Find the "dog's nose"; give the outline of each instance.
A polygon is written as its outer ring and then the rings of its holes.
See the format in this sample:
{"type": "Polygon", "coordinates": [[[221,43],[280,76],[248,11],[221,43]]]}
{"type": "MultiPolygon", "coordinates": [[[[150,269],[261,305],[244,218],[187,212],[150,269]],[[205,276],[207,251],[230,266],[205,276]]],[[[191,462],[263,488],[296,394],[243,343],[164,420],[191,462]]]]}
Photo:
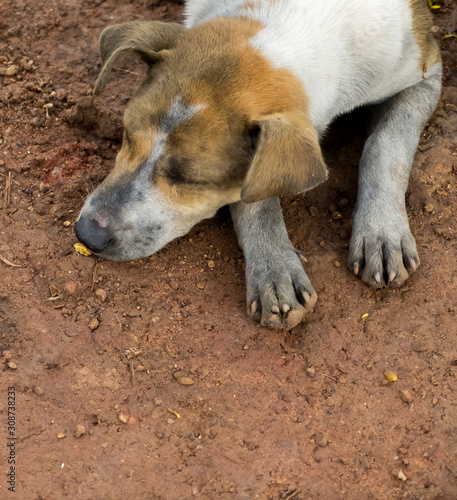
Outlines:
{"type": "Polygon", "coordinates": [[[110,230],[106,227],[102,227],[98,221],[90,217],[85,217],[83,216],[75,223],[74,230],[77,237],[87,248],[95,253],[99,253],[114,244],[115,240],[110,230]]]}

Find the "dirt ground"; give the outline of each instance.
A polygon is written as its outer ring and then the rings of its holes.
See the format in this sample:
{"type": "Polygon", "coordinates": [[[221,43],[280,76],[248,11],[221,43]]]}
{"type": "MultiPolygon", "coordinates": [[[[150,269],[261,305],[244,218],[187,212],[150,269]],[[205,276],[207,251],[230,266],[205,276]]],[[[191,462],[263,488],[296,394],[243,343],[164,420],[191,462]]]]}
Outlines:
{"type": "Polygon", "coordinates": [[[441,42],[445,66],[443,96],[436,113],[424,133],[415,162],[407,198],[408,213],[421,258],[421,268],[398,290],[370,290],[345,268],[366,113],[358,113],[335,124],[325,142],[325,155],[331,173],[329,182],[308,194],[282,200],[291,241],[307,256],[306,269],[319,296],[318,305],[304,323],[288,332],[269,331],[251,322],[245,312],[244,262],[227,212],[201,224],[151,258],[129,263],[115,263],[76,254],[73,225],[85,198],[110,170],[120,143],[122,109],[143,75],[140,64],[119,65],[102,96],[93,99],[90,92],[100,66],[97,38],[104,26],[133,19],[181,20],[181,4],[150,0],[51,0],[44,2],[1,0],[0,5],[0,70],[7,75],[0,77],[0,255],[9,262],[0,261],[0,366],[1,498],[34,499],[257,499],[386,499],[455,500],[457,496],[457,68],[457,38],[442,38],[454,27],[457,2],[448,0],[435,12],[436,36],[441,42]],[[7,490],[8,457],[8,387],[15,387],[16,493],[7,490]],[[399,380],[389,383],[384,372],[395,371],[399,380]],[[187,377],[189,386],[177,382],[176,371],[187,377]]]}

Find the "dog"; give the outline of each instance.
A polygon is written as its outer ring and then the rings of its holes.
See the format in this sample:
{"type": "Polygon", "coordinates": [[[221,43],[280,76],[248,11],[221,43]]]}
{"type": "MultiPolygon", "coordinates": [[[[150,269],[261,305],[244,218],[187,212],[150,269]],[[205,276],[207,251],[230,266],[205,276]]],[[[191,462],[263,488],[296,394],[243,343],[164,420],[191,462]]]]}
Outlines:
{"type": "Polygon", "coordinates": [[[248,314],[264,326],[289,329],[299,324],[318,298],[288,237],[278,197],[306,192],[325,181],[328,175],[319,142],[331,122],[340,115],[367,104],[375,106],[375,120],[360,161],[358,196],[354,213],[348,265],[351,271],[372,287],[400,286],[420,264],[415,242],[409,227],[404,197],[421,132],[436,107],[440,95],[442,68],[439,49],[430,31],[432,23],[426,0],[323,0],[317,3],[305,0],[189,0],[185,7],[185,25],[159,22],[129,22],[106,28],[101,34],[100,49],[103,65],[93,93],[100,94],[115,63],[123,56],[137,55],[149,66],[147,77],[125,108],[123,142],[113,170],[86,200],[74,229],[79,240],[97,255],[120,262],[149,256],[174,239],[185,234],[199,221],[213,216],[222,206],[229,205],[238,239],[245,256],[248,314]]]}

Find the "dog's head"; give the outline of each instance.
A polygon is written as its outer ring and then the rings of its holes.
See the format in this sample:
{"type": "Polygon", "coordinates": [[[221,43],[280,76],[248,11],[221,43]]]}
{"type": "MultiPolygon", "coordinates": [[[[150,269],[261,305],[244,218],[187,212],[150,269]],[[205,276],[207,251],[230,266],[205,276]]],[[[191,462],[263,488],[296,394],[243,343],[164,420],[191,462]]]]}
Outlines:
{"type": "Polygon", "coordinates": [[[242,20],[219,19],[189,30],[179,24],[154,22],[132,22],[110,27],[103,31],[100,42],[101,55],[104,63],[95,87],[96,95],[102,91],[112,67],[121,55],[138,54],[149,66],[148,75],[139,90],[127,105],[124,115],[124,138],[114,169],[97,189],[86,200],[75,227],[78,238],[98,255],[114,260],[130,260],[151,255],[173,239],[186,233],[200,220],[213,216],[220,207],[241,200],[248,203],[262,200],[273,196],[300,193],[310,189],[326,179],[327,175],[316,132],[307,114],[307,98],[301,83],[288,71],[276,68],[248,42],[261,27],[242,20]]]}

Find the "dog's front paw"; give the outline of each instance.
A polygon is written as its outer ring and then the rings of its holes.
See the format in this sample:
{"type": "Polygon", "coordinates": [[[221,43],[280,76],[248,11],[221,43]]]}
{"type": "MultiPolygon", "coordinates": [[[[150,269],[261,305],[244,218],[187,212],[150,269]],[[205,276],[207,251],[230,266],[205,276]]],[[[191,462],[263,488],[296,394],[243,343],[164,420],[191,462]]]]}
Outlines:
{"type": "Polygon", "coordinates": [[[414,238],[411,234],[407,220],[405,215],[405,220],[395,224],[390,224],[388,228],[381,224],[375,224],[376,230],[368,228],[364,221],[358,221],[356,216],[354,220],[353,232],[351,238],[348,265],[350,270],[355,274],[360,276],[362,280],[373,287],[378,288],[386,286],[398,287],[402,285],[412,272],[416,270],[420,263],[414,238]]]}
{"type": "Polygon", "coordinates": [[[263,326],[276,329],[290,329],[298,325],[302,320],[307,312],[311,312],[317,300],[317,295],[308,278],[295,251],[291,249],[283,253],[279,252],[246,263],[247,295],[248,314],[263,326]]]}

